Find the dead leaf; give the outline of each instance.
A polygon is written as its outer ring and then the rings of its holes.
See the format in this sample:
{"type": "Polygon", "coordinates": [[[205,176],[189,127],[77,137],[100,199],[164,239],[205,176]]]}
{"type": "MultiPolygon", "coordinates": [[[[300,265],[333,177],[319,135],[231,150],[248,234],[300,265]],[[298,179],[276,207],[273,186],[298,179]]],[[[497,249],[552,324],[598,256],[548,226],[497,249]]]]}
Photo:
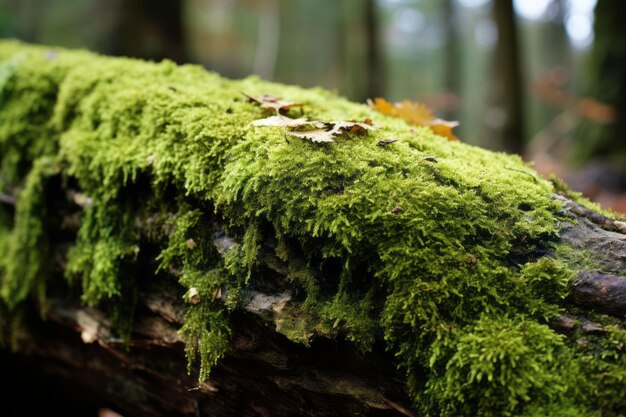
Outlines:
{"type": "Polygon", "coordinates": [[[348,133],[359,136],[365,135],[369,129],[377,129],[373,126],[365,123],[355,122],[333,121],[326,124],[329,125],[333,125],[332,130],[333,134],[338,135],[344,133],[348,133]]]}
{"type": "Polygon", "coordinates": [[[242,93],[242,94],[248,98],[249,102],[254,103],[260,106],[261,108],[274,110],[278,113],[282,112],[286,112],[293,108],[303,108],[303,104],[297,103],[293,103],[281,100],[279,98],[272,96],[268,94],[264,94],[259,97],[255,97],[242,93]]]}
{"type": "Polygon", "coordinates": [[[438,118],[431,121],[429,125],[432,131],[436,134],[445,137],[449,140],[458,140],[458,138],[453,134],[452,129],[458,126],[460,122],[454,121],[448,121],[438,118]]]}
{"type": "Polygon", "coordinates": [[[310,140],[314,142],[334,142],[334,137],[342,136],[345,134],[351,134],[359,136],[367,134],[369,129],[376,129],[375,127],[363,123],[338,121],[326,122],[313,121],[309,122],[319,128],[306,131],[298,131],[288,130],[287,133],[294,136],[310,140]]]}
{"type": "Polygon", "coordinates": [[[331,131],[320,129],[314,129],[316,130],[304,131],[305,132],[290,131],[286,132],[291,135],[305,139],[311,140],[312,142],[321,143],[325,143],[334,142],[333,135],[331,131]]]}
{"type": "Polygon", "coordinates": [[[406,100],[393,104],[383,98],[376,98],[373,100],[368,100],[368,103],[371,108],[385,115],[402,119],[411,124],[419,126],[427,126],[436,134],[444,137],[450,140],[459,140],[452,132],[452,128],[458,126],[458,122],[454,121],[447,121],[434,117],[430,109],[426,106],[420,103],[406,100]]]}
{"type": "Polygon", "coordinates": [[[305,118],[293,119],[279,114],[272,116],[266,118],[253,121],[250,125],[259,126],[268,126],[291,127],[300,127],[312,125],[312,122],[307,121],[305,118]]]}
{"type": "Polygon", "coordinates": [[[396,114],[396,110],[393,104],[383,98],[375,98],[374,100],[368,99],[367,102],[370,107],[379,112],[385,115],[393,116],[396,114]]]}
{"type": "Polygon", "coordinates": [[[334,142],[334,137],[350,134],[359,136],[366,135],[369,129],[376,129],[371,120],[372,119],[366,119],[361,122],[355,121],[330,121],[330,122],[310,120],[303,118],[293,119],[280,113],[284,112],[294,107],[298,107],[302,108],[302,104],[285,102],[275,97],[266,94],[260,97],[254,97],[241,93],[247,97],[250,102],[259,105],[263,108],[272,109],[276,111],[275,115],[254,121],[249,124],[254,126],[271,127],[281,127],[290,135],[322,143],[334,142]]]}
{"type": "Polygon", "coordinates": [[[366,124],[372,126],[374,126],[374,124],[370,118],[366,118],[359,122],[358,120],[348,120],[351,122],[361,123],[366,124]]]}
{"type": "Polygon", "coordinates": [[[190,303],[196,305],[194,304],[198,304],[201,301],[199,293],[197,288],[193,287],[188,290],[187,294],[187,298],[190,303]]]}

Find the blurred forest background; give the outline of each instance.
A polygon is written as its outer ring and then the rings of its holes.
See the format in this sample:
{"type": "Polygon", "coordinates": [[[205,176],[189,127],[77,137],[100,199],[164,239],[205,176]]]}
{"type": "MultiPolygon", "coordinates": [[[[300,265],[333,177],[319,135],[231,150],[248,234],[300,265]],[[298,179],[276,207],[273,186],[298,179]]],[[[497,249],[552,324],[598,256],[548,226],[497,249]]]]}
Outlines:
{"type": "Polygon", "coordinates": [[[233,79],[255,73],[266,79],[306,86],[324,86],[356,101],[382,96],[392,101],[411,99],[426,103],[439,117],[461,121],[457,133],[462,141],[493,149],[518,153],[535,162],[538,171],[563,177],[572,187],[607,206],[626,213],[626,23],[626,1],[620,0],[81,0],[0,0],[0,37],[61,46],[86,48],[107,54],[159,60],[166,58],[182,63],[197,63],[233,79]]]}

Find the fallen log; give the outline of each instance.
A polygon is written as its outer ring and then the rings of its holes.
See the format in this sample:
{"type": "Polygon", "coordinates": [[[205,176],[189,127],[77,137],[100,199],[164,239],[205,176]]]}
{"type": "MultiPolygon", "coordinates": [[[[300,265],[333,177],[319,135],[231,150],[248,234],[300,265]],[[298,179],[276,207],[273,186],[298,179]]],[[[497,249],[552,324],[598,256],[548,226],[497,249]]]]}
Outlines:
{"type": "MultiPolygon", "coordinates": [[[[626,407],[626,370],[623,296],[626,244],[624,219],[601,210],[568,190],[557,180],[545,181],[517,157],[493,153],[439,136],[427,127],[414,127],[319,89],[308,90],[269,83],[253,78],[231,82],[197,67],[100,57],[91,53],[0,42],[0,322],[5,349],[2,359],[15,372],[28,369],[53,392],[61,392],[65,383],[90,406],[111,408],[125,415],[297,415],[566,416],[619,416],[626,407]]],[[[21,404],[21,415],[37,415],[37,404],[21,404]]]]}

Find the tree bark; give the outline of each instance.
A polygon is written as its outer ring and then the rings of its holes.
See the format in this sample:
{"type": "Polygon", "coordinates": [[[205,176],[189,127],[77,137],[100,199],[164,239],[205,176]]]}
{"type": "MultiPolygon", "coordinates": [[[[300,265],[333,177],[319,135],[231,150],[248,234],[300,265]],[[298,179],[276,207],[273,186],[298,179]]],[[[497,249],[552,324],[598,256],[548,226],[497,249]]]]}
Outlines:
{"type": "MultiPolygon", "coordinates": [[[[290,341],[277,330],[277,325],[289,315],[283,307],[298,305],[290,291],[277,292],[274,287],[245,290],[240,299],[244,300],[230,318],[232,331],[227,354],[212,371],[210,380],[198,385],[196,368],[187,374],[183,341],[176,330],[184,323],[183,291],[173,274],[168,280],[146,275],[142,280],[130,341],[124,342],[113,330],[115,326],[103,309],[85,307],[78,298],[64,294],[49,299],[44,320],[32,304],[23,309],[19,333],[5,327],[4,340],[13,340],[16,353],[2,358],[7,366],[16,363],[14,373],[31,372],[34,379],[46,382],[45,389],[58,395],[68,395],[60,386],[71,389],[83,400],[58,405],[58,410],[50,410],[51,399],[42,411],[40,403],[14,404],[16,416],[34,416],[43,411],[75,415],[105,407],[127,416],[332,416],[356,415],[379,416],[413,416],[402,375],[392,354],[386,351],[382,340],[377,341],[372,352],[364,353],[346,341],[312,337],[308,347],[290,341]]],[[[262,255],[267,269],[274,275],[286,271],[286,266],[268,252],[262,255]]],[[[219,232],[215,237],[217,246],[234,245],[233,241],[219,232]]],[[[22,386],[8,387],[9,398],[18,398],[22,386]]],[[[12,375],[4,374],[2,382],[8,383],[12,375]]],[[[60,243],[57,248],[61,252],[66,245],[60,243]]]]}
{"type": "Polygon", "coordinates": [[[495,49],[492,69],[494,76],[491,93],[492,109],[487,121],[492,142],[491,146],[505,150],[509,152],[520,154],[524,153],[525,145],[522,68],[520,57],[520,49],[515,14],[512,0],[495,0],[493,7],[493,17],[497,28],[498,38],[495,49]]]}

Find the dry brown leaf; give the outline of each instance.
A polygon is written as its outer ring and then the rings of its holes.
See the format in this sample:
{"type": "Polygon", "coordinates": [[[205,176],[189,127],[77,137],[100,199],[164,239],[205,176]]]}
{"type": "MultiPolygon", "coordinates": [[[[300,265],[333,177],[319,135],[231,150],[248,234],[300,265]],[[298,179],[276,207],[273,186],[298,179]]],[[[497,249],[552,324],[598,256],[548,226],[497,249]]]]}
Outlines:
{"type": "Polygon", "coordinates": [[[383,114],[391,116],[395,116],[395,106],[384,98],[375,98],[374,100],[368,99],[368,105],[375,110],[383,114]]]}
{"type": "Polygon", "coordinates": [[[423,104],[406,100],[404,100],[396,104],[395,108],[397,116],[415,125],[427,125],[434,117],[431,111],[423,104]]]}
{"type": "Polygon", "coordinates": [[[385,115],[402,119],[413,125],[429,127],[435,134],[442,136],[450,140],[459,140],[452,132],[452,128],[458,126],[458,122],[454,121],[447,121],[440,119],[434,117],[430,109],[426,106],[420,103],[406,100],[393,104],[383,98],[376,98],[373,100],[368,100],[368,103],[371,108],[385,115]]]}
{"type": "Polygon", "coordinates": [[[254,126],[261,126],[282,127],[288,134],[316,142],[334,142],[334,137],[346,134],[361,135],[367,134],[369,129],[377,129],[373,125],[371,119],[366,119],[361,122],[355,121],[334,121],[328,122],[309,120],[305,118],[293,119],[282,114],[291,108],[296,107],[302,107],[301,104],[284,102],[275,97],[266,94],[260,97],[254,97],[241,93],[247,97],[249,101],[262,107],[276,111],[275,115],[251,122],[250,124],[254,126]]]}
{"type": "Polygon", "coordinates": [[[313,142],[334,142],[334,137],[342,136],[347,133],[357,135],[362,135],[367,134],[368,129],[377,129],[374,127],[363,123],[355,122],[334,121],[330,122],[311,122],[309,123],[314,124],[319,128],[314,130],[304,131],[287,131],[288,134],[298,137],[311,140],[313,142]]]}
{"type": "Polygon", "coordinates": [[[431,121],[429,125],[432,131],[436,134],[445,137],[449,140],[459,140],[456,136],[452,131],[453,128],[458,126],[460,122],[454,121],[448,121],[438,118],[431,121]]]}
{"type": "Polygon", "coordinates": [[[303,104],[284,101],[274,96],[268,94],[264,94],[259,97],[255,97],[242,93],[246,97],[248,98],[249,102],[254,103],[258,105],[262,108],[274,110],[278,113],[287,111],[293,108],[303,108],[303,104]]]}
{"type": "Polygon", "coordinates": [[[290,127],[300,127],[313,125],[313,123],[308,121],[304,118],[292,119],[288,117],[279,114],[262,119],[256,120],[250,123],[251,125],[258,126],[267,126],[290,127]]]}
{"type": "Polygon", "coordinates": [[[344,133],[348,133],[353,134],[359,136],[365,135],[369,129],[376,129],[376,127],[365,123],[355,122],[334,121],[326,123],[328,127],[330,127],[334,135],[340,135],[344,133]]]}
{"type": "Polygon", "coordinates": [[[301,132],[295,131],[287,131],[288,134],[301,138],[310,140],[317,143],[325,143],[334,142],[333,135],[331,131],[320,129],[313,130],[301,132]]]}

